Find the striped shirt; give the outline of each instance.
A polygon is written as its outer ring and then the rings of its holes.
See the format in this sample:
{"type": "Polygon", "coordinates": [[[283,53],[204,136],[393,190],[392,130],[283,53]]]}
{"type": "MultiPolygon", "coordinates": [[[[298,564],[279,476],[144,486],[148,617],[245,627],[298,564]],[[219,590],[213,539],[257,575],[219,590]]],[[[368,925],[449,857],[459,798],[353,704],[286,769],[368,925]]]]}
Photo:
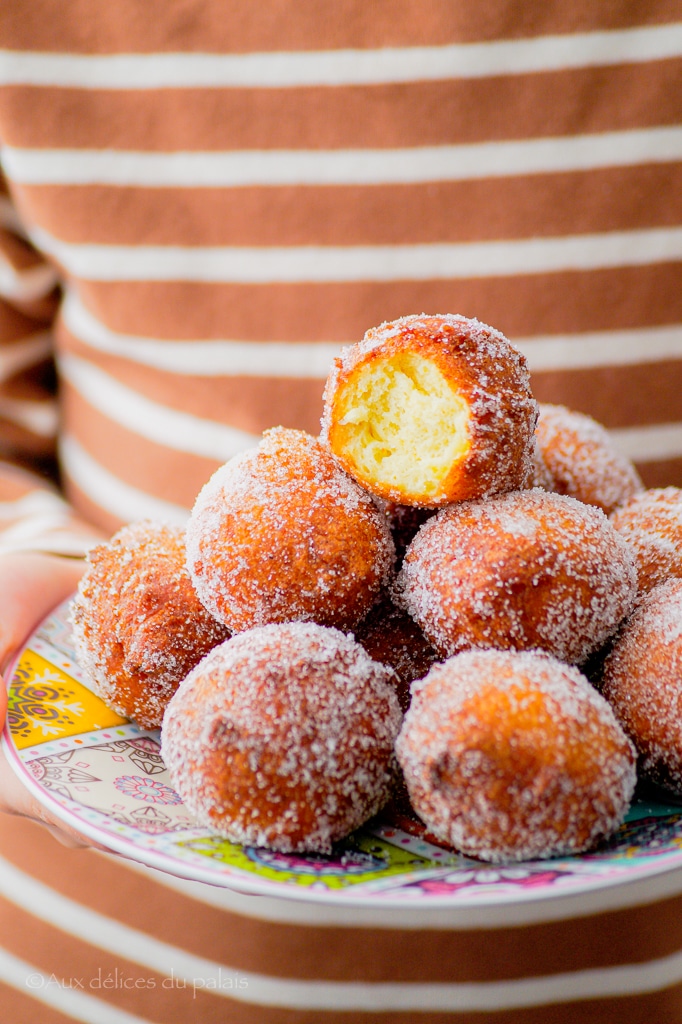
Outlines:
{"type": "MultiPolygon", "coordinates": [[[[5,548],[39,546],[75,554],[85,535],[70,511],[105,532],[144,516],[180,522],[214,468],[277,424],[319,432],[322,387],[334,354],[380,322],[413,313],[463,313],[500,328],[528,357],[536,398],[581,409],[602,421],[649,485],[682,484],[682,28],[679,1],[515,0],[296,3],[292,0],[179,0],[169,3],[26,0],[4,4],[0,21],[0,142],[7,193],[0,202],[0,456],[48,472],[56,443],[68,505],[8,470],[2,481],[5,548]],[[52,353],[60,389],[54,399],[52,353]]],[[[341,1022],[518,1024],[682,1019],[682,874],[611,892],[603,902],[548,901],[511,920],[491,913],[469,921],[447,911],[360,912],[242,896],[136,869],[98,853],[66,850],[33,826],[0,821],[0,988],[9,1019],[49,1024],[66,1021],[341,1022]],[[135,988],[47,984],[52,977],[93,979],[116,970],[141,982],[135,988]],[[219,970],[245,985],[183,987],[178,979],[215,979],[219,970]]]]}

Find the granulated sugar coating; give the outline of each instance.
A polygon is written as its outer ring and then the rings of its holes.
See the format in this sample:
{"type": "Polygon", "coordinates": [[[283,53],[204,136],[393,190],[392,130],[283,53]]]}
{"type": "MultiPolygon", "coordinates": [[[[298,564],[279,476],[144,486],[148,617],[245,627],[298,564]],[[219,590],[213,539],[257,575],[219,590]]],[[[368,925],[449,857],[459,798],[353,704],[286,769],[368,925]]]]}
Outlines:
{"type": "Polygon", "coordinates": [[[591,417],[559,405],[540,403],[536,433],[540,452],[552,480],[548,489],[567,495],[602,509],[607,515],[643,488],[643,484],[632,462],[616,449],[606,429],[591,417]]]}
{"type": "Polygon", "coordinates": [[[431,666],[439,659],[437,653],[428,641],[414,619],[394,604],[386,594],[372,609],[355,631],[356,639],[373,659],[391,668],[395,674],[398,695],[402,709],[406,710],[410,700],[410,684],[426,675],[431,666]]]}
{"type": "Polygon", "coordinates": [[[353,628],[367,612],[392,573],[395,553],[387,520],[364,491],[338,465],[330,454],[316,439],[301,431],[278,428],[266,432],[260,445],[222,466],[200,492],[187,527],[187,566],[199,595],[209,611],[235,631],[275,622],[308,620],[342,628],[353,628]]]}
{"type": "Polygon", "coordinates": [[[611,515],[611,523],[630,545],[637,565],[639,590],[645,592],[672,576],[682,578],[682,490],[675,487],[650,489],[637,494],[625,505],[611,515]]]}
{"type": "Polygon", "coordinates": [[[286,851],[329,851],[332,843],[354,830],[381,808],[388,798],[395,769],[394,742],[401,723],[401,715],[389,670],[373,661],[351,636],[309,622],[265,625],[235,636],[209,654],[183,683],[167,710],[162,733],[162,754],[176,788],[198,823],[219,831],[234,842],[286,851]]]}
{"type": "Polygon", "coordinates": [[[571,498],[535,489],[449,507],[441,511],[422,526],[408,549],[394,587],[396,600],[411,614],[443,657],[469,648],[542,649],[567,662],[581,663],[606,640],[632,608],[636,594],[636,571],[630,550],[600,510],[571,498]]]}
{"type": "Polygon", "coordinates": [[[601,689],[627,734],[631,737],[640,754],[640,773],[663,787],[682,797],[682,580],[674,578],[651,589],[640,601],[634,613],[621,629],[617,641],[605,661],[601,689]]]}
{"type": "Polygon", "coordinates": [[[590,848],[618,827],[627,812],[636,783],[635,752],[606,702],[577,670],[545,654],[533,652],[466,651],[433,668],[422,682],[413,684],[413,698],[397,741],[396,750],[413,807],[434,833],[465,854],[494,862],[579,853],[590,848]]]}
{"type": "Polygon", "coordinates": [[[375,497],[375,502],[386,518],[393,540],[396,552],[396,566],[401,563],[406,549],[422,524],[435,514],[435,510],[413,506],[406,506],[375,497]]]}
{"type": "Polygon", "coordinates": [[[545,461],[536,436],[531,458],[530,469],[530,474],[521,489],[531,489],[535,487],[539,487],[549,491],[555,490],[554,481],[545,461]]]}
{"type": "Polygon", "coordinates": [[[321,437],[348,472],[373,494],[398,504],[436,508],[452,502],[508,491],[524,486],[530,476],[537,406],[531,391],[529,373],[524,356],[499,332],[478,321],[451,314],[421,315],[405,317],[369,330],[361,342],[343,350],[327,380],[321,437]]]}
{"type": "Polygon", "coordinates": [[[119,713],[132,718],[145,728],[154,728],[160,725],[166,705],[180,682],[209,650],[226,639],[229,631],[208,613],[198,599],[185,568],[184,536],[181,528],[142,521],[123,528],[107,543],[99,545],[90,551],[86,570],[70,609],[73,635],[79,664],[91,680],[100,696],[119,713]]]}

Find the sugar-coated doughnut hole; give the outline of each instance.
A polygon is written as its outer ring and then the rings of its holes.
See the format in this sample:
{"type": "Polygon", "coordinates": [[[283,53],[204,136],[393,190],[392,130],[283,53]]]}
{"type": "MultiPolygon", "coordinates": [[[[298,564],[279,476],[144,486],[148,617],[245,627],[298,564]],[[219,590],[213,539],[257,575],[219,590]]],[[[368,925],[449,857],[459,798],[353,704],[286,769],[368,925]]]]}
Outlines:
{"type": "Polygon", "coordinates": [[[408,546],[422,524],[435,514],[435,510],[422,507],[397,504],[377,497],[375,500],[378,507],[383,511],[390,529],[396,552],[396,565],[400,564],[408,546]]]}
{"type": "Polygon", "coordinates": [[[236,842],[287,851],[330,851],[332,843],[348,834],[381,808],[390,795],[395,770],[394,743],[402,718],[389,669],[373,661],[353,638],[334,629],[311,623],[285,623],[259,627],[234,636],[204,659],[185,681],[168,708],[162,730],[162,754],[176,788],[196,820],[236,842]]]}
{"type": "Polygon", "coordinates": [[[581,663],[613,633],[622,619],[631,611],[636,595],[636,573],[631,551],[600,510],[565,496],[534,489],[461,504],[440,511],[422,526],[407,551],[394,588],[396,601],[415,618],[434,647],[445,657],[469,648],[542,649],[567,662],[581,663]]]}
{"type": "Polygon", "coordinates": [[[467,651],[433,667],[425,679],[413,685],[413,698],[395,746],[412,805],[431,831],[467,855],[494,862],[539,858],[588,850],[619,827],[630,804],[636,779],[634,750],[606,702],[577,670],[547,655],[534,652],[467,651]]]}
{"type": "Polygon", "coordinates": [[[406,317],[368,331],[363,341],[343,351],[326,383],[321,436],[341,463],[361,484],[380,497],[406,505],[439,507],[450,502],[515,489],[528,478],[537,408],[532,395],[525,359],[502,334],[474,320],[452,315],[422,316],[406,317]]]}
{"type": "Polygon", "coordinates": [[[370,609],[393,569],[395,553],[388,522],[369,496],[343,471],[320,441],[301,431],[277,428],[266,432],[260,445],[223,465],[200,492],[187,525],[188,568],[198,594],[210,612],[236,632],[271,622],[309,621],[351,630],[370,609]]]}
{"type": "Polygon", "coordinates": [[[602,673],[601,691],[638,750],[642,775],[678,796],[682,796],[682,579],[673,578],[654,587],[641,598],[635,611],[622,628],[611,651],[605,660],[602,673]]]}
{"type": "Polygon", "coordinates": [[[210,649],[227,638],[229,631],[212,617],[198,599],[185,568],[184,532],[181,528],[149,522],[141,522],[124,527],[107,542],[96,546],[88,553],[88,563],[70,612],[78,661],[101,697],[121,714],[131,718],[146,729],[160,726],[166,705],[182,679],[210,649]]]}
{"type": "Polygon", "coordinates": [[[674,487],[648,489],[636,494],[623,506],[610,516],[612,524],[630,545],[637,565],[639,588],[642,593],[671,577],[682,578],[682,489],[674,487]]]}
{"type": "Polygon", "coordinates": [[[549,488],[557,493],[569,495],[587,504],[595,505],[607,514],[626,502],[644,486],[633,463],[617,449],[604,426],[589,416],[560,405],[540,403],[536,434],[540,453],[550,477],[549,488]]]}
{"type": "Polygon", "coordinates": [[[374,660],[390,667],[395,673],[398,697],[403,711],[410,705],[410,684],[416,680],[423,678],[431,667],[440,658],[412,617],[394,604],[387,594],[372,609],[355,631],[355,637],[374,660]]]}

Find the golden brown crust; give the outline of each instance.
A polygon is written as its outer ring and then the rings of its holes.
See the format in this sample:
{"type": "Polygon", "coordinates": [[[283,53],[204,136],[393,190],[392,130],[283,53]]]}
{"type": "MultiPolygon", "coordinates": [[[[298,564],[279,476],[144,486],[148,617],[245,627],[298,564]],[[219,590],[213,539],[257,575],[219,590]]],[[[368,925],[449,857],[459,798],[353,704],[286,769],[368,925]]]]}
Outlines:
{"type": "Polygon", "coordinates": [[[524,489],[530,489],[537,487],[550,491],[555,491],[554,481],[545,460],[538,441],[536,432],[535,442],[531,458],[529,475],[524,484],[524,489]]]}
{"type": "Polygon", "coordinates": [[[644,487],[638,473],[630,460],[616,449],[605,428],[591,417],[560,405],[540,403],[536,433],[539,450],[550,479],[546,487],[554,492],[571,496],[583,502],[597,507],[609,515],[644,487]]]}
{"type": "Polygon", "coordinates": [[[405,712],[410,702],[410,683],[424,677],[435,662],[439,659],[439,655],[428,641],[414,619],[394,604],[386,595],[370,612],[355,631],[356,638],[373,660],[391,668],[395,674],[397,692],[401,707],[405,712]]]}
{"type": "Polygon", "coordinates": [[[372,661],[359,644],[336,629],[298,622],[266,625],[238,634],[213,651],[187,678],[168,707],[162,735],[162,753],[174,784],[196,820],[237,842],[288,851],[330,851],[332,843],[349,833],[381,808],[390,795],[395,766],[394,743],[401,720],[397,698],[389,680],[390,670],[372,661]]]}
{"type": "Polygon", "coordinates": [[[525,859],[586,850],[621,824],[635,786],[635,753],[607,704],[577,670],[536,652],[468,651],[434,667],[424,681],[414,686],[414,697],[395,746],[413,806],[431,830],[466,854],[492,861],[525,859]]]}
{"type": "Polygon", "coordinates": [[[604,664],[601,685],[602,693],[612,706],[618,719],[638,750],[642,775],[682,797],[682,579],[675,578],[654,587],[641,599],[635,611],[622,628],[616,641],[604,664]]]}
{"type": "Polygon", "coordinates": [[[185,549],[182,529],[160,524],[141,522],[122,528],[111,540],[92,549],[71,610],[74,639],[79,662],[104,700],[122,714],[133,719],[144,728],[155,728],[160,725],[168,702],[184,677],[209,650],[228,636],[228,631],[209,614],[198,599],[185,568],[185,549]]]}
{"type": "Polygon", "coordinates": [[[610,517],[612,524],[630,545],[637,565],[640,592],[646,592],[671,577],[682,578],[682,488],[668,487],[645,490],[633,496],[623,507],[616,510],[610,517]]]}
{"type": "Polygon", "coordinates": [[[445,657],[471,647],[526,650],[539,647],[568,662],[581,663],[614,632],[619,622],[631,611],[636,595],[636,572],[630,550],[601,511],[569,497],[534,489],[451,506],[430,519],[421,529],[409,547],[395,585],[396,600],[416,619],[433,645],[445,657]]]}
{"type": "Polygon", "coordinates": [[[310,621],[341,628],[353,628],[369,610],[393,569],[394,549],[387,522],[368,495],[339,467],[329,453],[316,439],[301,431],[276,428],[266,432],[260,445],[222,466],[200,492],[187,527],[188,568],[196,589],[207,608],[235,632],[271,622],[310,621]]]}
{"type": "Polygon", "coordinates": [[[397,503],[435,508],[454,502],[508,491],[523,486],[529,477],[537,406],[530,388],[530,380],[525,359],[502,334],[476,320],[454,315],[422,315],[402,318],[369,330],[362,342],[344,351],[327,380],[322,428],[322,437],[347,471],[375,494],[397,503]],[[468,410],[466,450],[456,458],[433,491],[414,491],[400,478],[390,481],[372,478],[349,453],[348,426],[344,418],[344,403],[349,390],[367,367],[406,354],[417,356],[437,367],[444,379],[468,410]]]}
{"type": "Polygon", "coordinates": [[[407,548],[423,523],[434,514],[436,510],[413,506],[402,505],[376,497],[376,505],[385,515],[393,539],[396,552],[396,565],[400,565],[407,548]]]}

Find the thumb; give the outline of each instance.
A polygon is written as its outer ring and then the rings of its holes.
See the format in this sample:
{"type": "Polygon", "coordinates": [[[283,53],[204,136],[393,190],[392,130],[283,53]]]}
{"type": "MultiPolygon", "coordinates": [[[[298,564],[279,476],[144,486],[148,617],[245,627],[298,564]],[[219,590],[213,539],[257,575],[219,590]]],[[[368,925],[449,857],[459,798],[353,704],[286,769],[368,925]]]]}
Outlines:
{"type": "Polygon", "coordinates": [[[52,608],[74,591],[86,565],[82,559],[70,559],[39,553],[13,553],[0,557],[0,670],[5,670],[7,662],[19,646],[52,608]]]}

